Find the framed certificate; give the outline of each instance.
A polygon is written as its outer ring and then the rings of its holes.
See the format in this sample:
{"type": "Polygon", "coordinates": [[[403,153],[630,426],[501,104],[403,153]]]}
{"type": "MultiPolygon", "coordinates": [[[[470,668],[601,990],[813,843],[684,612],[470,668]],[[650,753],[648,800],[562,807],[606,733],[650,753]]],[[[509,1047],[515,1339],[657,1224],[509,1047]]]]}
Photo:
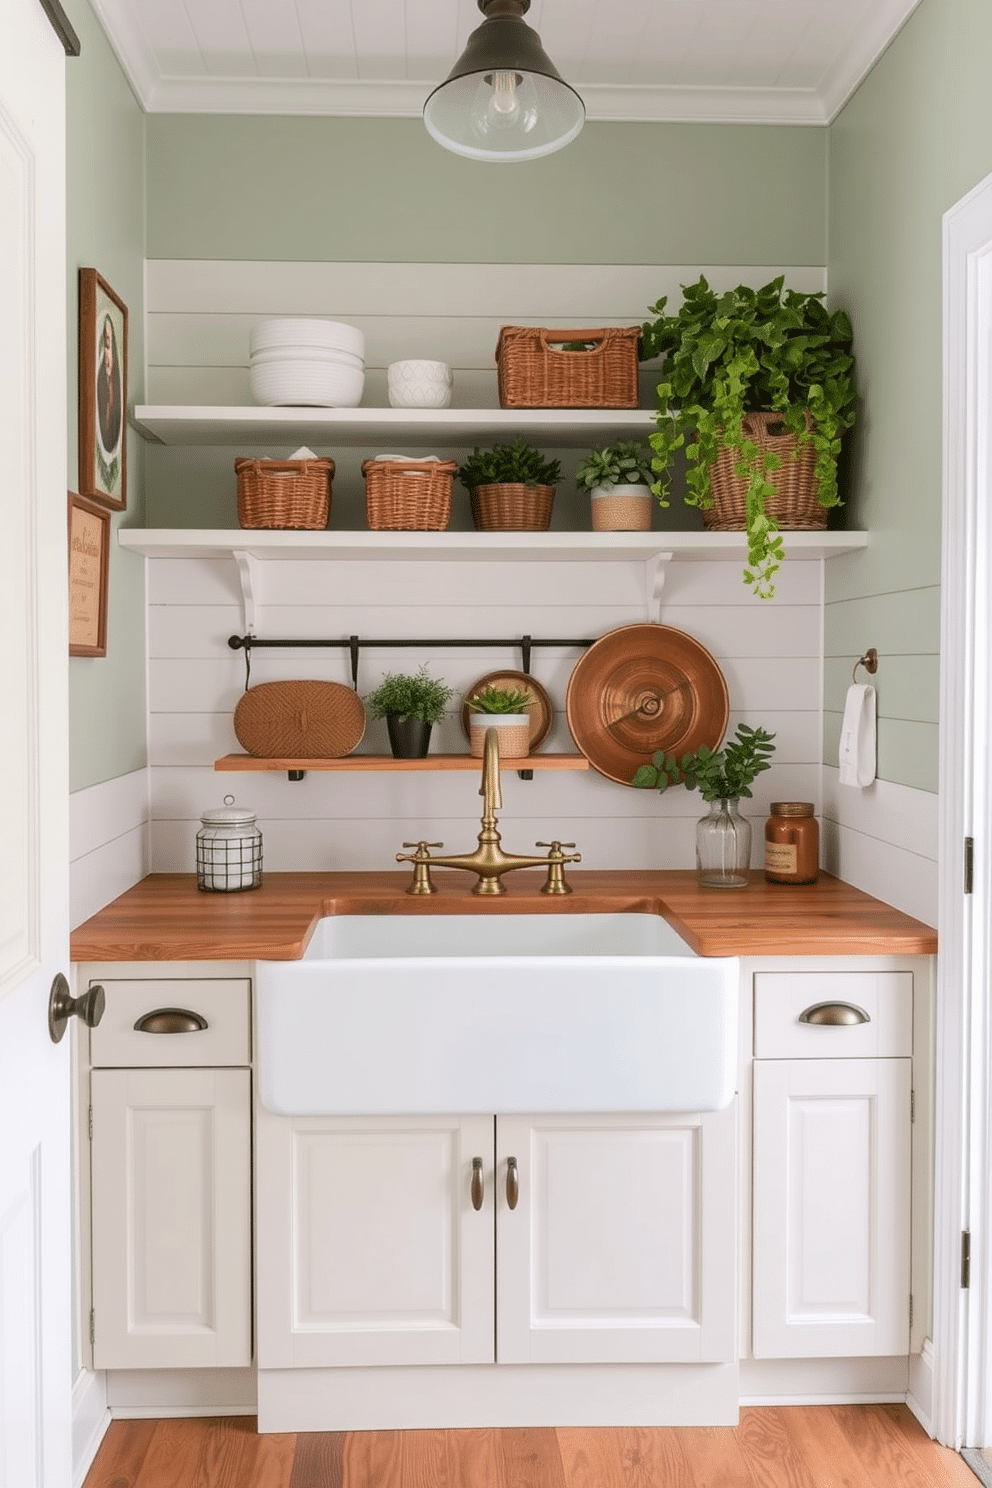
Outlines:
{"type": "Polygon", "coordinates": [[[106,646],[110,518],[109,511],[97,503],[70,491],[68,501],[69,655],[100,657],[106,656],[106,646]]]}

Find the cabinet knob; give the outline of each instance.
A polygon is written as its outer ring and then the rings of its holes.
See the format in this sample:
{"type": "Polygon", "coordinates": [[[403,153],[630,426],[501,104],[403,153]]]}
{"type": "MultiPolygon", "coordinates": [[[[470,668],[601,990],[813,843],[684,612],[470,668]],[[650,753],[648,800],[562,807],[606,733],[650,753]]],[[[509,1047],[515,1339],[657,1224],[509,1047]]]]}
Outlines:
{"type": "Polygon", "coordinates": [[[484,1194],[483,1160],[480,1156],[472,1159],[471,1198],[474,1211],[479,1211],[483,1208],[484,1194]]]}
{"type": "Polygon", "coordinates": [[[851,1003],[837,1002],[824,1002],[809,1006],[800,1015],[798,1021],[802,1023],[824,1026],[851,1026],[870,1022],[870,1016],[865,1010],[851,1003]]]}
{"type": "Polygon", "coordinates": [[[58,973],[52,983],[48,1008],[48,1027],[51,1040],[57,1044],[63,1036],[70,1017],[77,1016],[90,1028],[97,1026],[101,1020],[105,1009],[106,997],[103,985],[95,984],[77,998],[72,997],[67,979],[62,973],[58,973]]]}
{"type": "Polygon", "coordinates": [[[508,1208],[513,1211],[517,1206],[519,1195],[519,1179],[517,1159],[512,1156],[507,1159],[506,1190],[506,1199],[508,1208]]]}
{"type": "Polygon", "coordinates": [[[152,1034],[176,1034],[203,1031],[208,1027],[207,1021],[201,1014],[181,1008],[160,1008],[151,1011],[138,1018],[134,1025],[134,1031],[152,1034]]]}

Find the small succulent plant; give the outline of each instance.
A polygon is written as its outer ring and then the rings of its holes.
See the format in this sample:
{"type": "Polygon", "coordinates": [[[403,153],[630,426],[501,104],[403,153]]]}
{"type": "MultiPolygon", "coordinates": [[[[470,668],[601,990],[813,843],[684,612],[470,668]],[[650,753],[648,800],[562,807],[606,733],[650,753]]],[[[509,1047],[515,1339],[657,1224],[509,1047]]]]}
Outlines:
{"type": "Polygon", "coordinates": [[[649,487],[654,479],[651,451],[631,441],[618,441],[616,445],[595,448],[579,463],[576,474],[577,486],[590,490],[601,487],[642,484],[649,487]]]}
{"type": "Polygon", "coordinates": [[[488,685],[466,698],[466,705],[480,713],[496,715],[503,714],[520,714],[534,699],[529,690],[488,685]]]}

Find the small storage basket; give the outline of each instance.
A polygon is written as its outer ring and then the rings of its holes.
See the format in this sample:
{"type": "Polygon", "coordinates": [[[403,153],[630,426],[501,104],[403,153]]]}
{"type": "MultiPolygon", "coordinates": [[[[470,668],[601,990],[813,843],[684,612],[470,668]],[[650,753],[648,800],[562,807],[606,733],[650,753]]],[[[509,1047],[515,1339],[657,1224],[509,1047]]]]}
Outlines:
{"type": "Polygon", "coordinates": [[[324,529],[328,523],[331,501],[331,483],[335,468],[333,460],[326,458],[294,461],[240,458],[235,461],[239,525],[245,529],[324,529]]]}
{"type": "MultiPolygon", "coordinates": [[[[780,413],[755,413],[746,414],[743,421],[744,433],[762,450],[770,450],[779,456],[781,465],[768,475],[776,493],[765,498],[765,512],[782,530],[824,530],[827,525],[827,510],[818,502],[815,472],[815,451],[811,441],[804,441],[797,451],[795,435],[785,428],[780,413]]],[[[746,481],[734,473],[735,456],[729,450],[721,450],[711,467],[710,474],[713,505],[702,510],[703,525],[708,530],[744,530],[746,481]]],[[[807,427],[812,422],[807,414],[807,427]]]]}
{"type": "Polygon", "coordinates": [[[529,486],[523,483],[492,483],[474,487],[470,493],[472,514],[476,529],[494,531],[543,531],[549,529],[556,487],[548,485],[529,486]]]}
{"type": "Polygon", "coordinates": [[[501,407],[566,408],[636,408],[638,403],[638,349],[639,327],[562,330],[506,326],[501,329],[496,350],[499,399],[501,407]],[[558,348],[570,342],[594,342],[589,350],[563,350],[558,348]]]}
{"type": "Polygon", "coordinates": [[[365,460],[361,467],[366,483],[366,510],[368,530],[446,530],[450,519],[453,477],[458,467],[456,461],[411,460],[365,460]]]}

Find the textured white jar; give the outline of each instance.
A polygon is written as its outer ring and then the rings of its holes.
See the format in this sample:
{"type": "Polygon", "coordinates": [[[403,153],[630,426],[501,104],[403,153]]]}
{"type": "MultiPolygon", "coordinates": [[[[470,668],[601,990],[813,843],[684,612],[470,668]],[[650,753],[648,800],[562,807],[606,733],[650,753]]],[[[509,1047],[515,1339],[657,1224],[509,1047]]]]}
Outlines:
{"type": "Polygon", "coordinates": [[[390,406],[400,408],[447,408],[451,403],[453,383],[451,368],[444,362],[414,359],[394,362],[387,369],[388,394],[390,406]]]}

